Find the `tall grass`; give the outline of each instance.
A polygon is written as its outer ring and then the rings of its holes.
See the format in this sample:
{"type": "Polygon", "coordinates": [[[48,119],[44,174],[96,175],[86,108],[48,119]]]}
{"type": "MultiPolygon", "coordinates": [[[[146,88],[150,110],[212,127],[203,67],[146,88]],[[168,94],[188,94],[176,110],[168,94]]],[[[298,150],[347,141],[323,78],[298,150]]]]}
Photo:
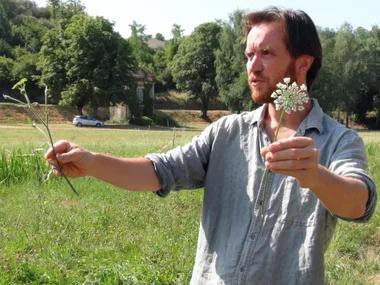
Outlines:
{"type": "Polygon", "coordinates": [[[24,152],[20,149],[13,150],[8,150],[4,148],[0,150],[0,184],[4,184],[8,185],[14,183],[18,183],[30,180],[35,180],[39,182],[46,180],[49,172],[49,168],[43,158],[43,149],[39,149],[33,150],[29,152],[24,152]]]}

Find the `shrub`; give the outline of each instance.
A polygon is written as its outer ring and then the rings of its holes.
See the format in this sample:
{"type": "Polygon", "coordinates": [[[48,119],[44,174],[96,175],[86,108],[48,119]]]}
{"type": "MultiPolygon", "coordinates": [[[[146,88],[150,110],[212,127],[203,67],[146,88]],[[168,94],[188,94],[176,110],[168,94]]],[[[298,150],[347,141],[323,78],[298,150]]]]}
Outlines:
{"type": "Polygon", "coordinates": [[[152,119],[148,117],[144,116],[142,117],[132,117],[129,121],[129,123],[140,126],[150,126],[154,125],[154,123],[152,119]]]}
{"type": "Polygon", "coordinates": [[[152,119],[155,125],[159,126],[170,127],[180,127],[180,126],[175,120],[168,116],[162,116],[154,115],[153,114],[152,119]]]}

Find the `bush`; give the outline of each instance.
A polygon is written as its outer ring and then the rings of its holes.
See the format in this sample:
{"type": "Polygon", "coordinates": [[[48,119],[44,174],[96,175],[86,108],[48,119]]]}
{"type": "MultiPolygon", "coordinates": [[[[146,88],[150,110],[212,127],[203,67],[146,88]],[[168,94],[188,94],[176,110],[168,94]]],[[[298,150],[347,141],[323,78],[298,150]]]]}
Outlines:
{"type": "Polygon", "coordinates": [[[144,116],[142,117],[132,117],[129,121],[129,123],[140,126],[150,126],[154,125],[154,123],[152,119],[148,117],[144,116]]]}
{"type": "Polygon", "coordinates": [[[167,116],[162,116],[154,115],[153,114],[152,119],[155,125],[159,126],[170,127],[179,127],[179,124],[174,120],[171,117],[167,116]]]}
{"type": "Polygon", "coordinates": [[[132,117],[129,121],[130,124],[132,124],[140,126],[154,126],[173,127],[180,127],[180,125],[174,120],[170,117],[168,116],[164,116],[152,115],[152,117],[145,117],[147,116],[139,117],[132,117]]]}

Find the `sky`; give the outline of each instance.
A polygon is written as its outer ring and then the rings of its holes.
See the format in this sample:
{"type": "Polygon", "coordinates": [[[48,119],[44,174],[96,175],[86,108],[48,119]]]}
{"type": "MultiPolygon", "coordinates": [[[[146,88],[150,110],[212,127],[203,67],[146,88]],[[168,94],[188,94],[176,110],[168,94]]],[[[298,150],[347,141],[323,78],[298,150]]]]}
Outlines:
{"type": "MultiPolygon", "coordinates": [[[[278,0],[272,1],[263,0],[259,1],[237,0],[188,0],[186,1],[176,0],[81,0],[86,7],[86,12],[92,16],[102,16],[115,24],[115,30],[119,32],[122,36],[126,38],[130,36],[130,25],[134,20],[139,24],[145,25],[146,29],[145,33],[154,36],[159,32],[167,39],[172,38],[171,31],[174,23],[180,25],[184,31],[184,35],[189,35],[193,31],[195,27],[203,23],[215,21],[215,19],[228,20],[228,16],[237,9],[247,10],[249,11],[261,9],[270,6],[276,6],[284,8],[299,9],[305,11],[313,20],[317,26],[328,28],[337,29],[345,22],[349,23],[355,28],[362,27],[368,30],[374,25],[380,25],[380,0],[290,0],[282,1],[278,0]]],[[[46,0],[34,0],[40,6],[46,6],[46,0]]]]}

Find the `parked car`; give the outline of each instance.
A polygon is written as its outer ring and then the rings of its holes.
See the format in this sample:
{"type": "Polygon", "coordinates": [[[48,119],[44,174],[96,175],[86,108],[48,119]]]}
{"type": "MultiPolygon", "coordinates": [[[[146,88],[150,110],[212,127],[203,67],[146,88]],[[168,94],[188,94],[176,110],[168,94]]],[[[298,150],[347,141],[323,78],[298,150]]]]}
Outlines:
{"type": "Polygon", "coordinates": [[[78,127],[87,126],[91,126],[102,127],[104,126],[104,122],[95,118],[88,116],[81,116],[77,115],[79,116],[75,116],[72,123],[76,126],[78,127]]]}

